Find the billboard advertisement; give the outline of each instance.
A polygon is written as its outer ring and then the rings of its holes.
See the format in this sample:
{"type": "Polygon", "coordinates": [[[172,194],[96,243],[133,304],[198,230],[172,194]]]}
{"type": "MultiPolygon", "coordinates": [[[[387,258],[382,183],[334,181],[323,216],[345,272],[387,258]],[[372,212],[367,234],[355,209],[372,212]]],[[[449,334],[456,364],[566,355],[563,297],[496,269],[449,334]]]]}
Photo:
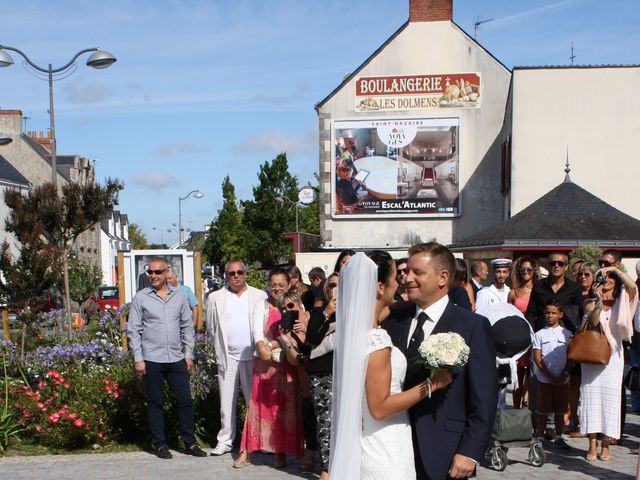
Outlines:
{"type": "Polygon", "coordinates": [[[474,109],[480,107],[480,75],[476,73],[459,73],[451,74],[360,77],[355,80],[355,112],[396,111],[404,111],[434,109],[474,109]]]}
{"type": "Polygon", "coordinates": [[[334,146],[332,168],[332,216],[336,218],[433,217],[454,217],[460,215],[459,198],[459,118],[384,118],[380,119],[335,121],[333,132],[334,146]]]}

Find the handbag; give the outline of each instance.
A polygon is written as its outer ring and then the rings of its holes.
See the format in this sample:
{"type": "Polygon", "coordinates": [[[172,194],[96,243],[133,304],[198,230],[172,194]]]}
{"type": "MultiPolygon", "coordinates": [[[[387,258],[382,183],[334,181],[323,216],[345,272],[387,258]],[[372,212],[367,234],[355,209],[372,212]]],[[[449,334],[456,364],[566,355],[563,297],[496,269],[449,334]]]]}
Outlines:
{"type": "Polygon", "coordinates": [[[636,394],[640,393],[640,367],[637,365],[633,365],[627,374],[624,379],[624,384],[627,389],[632,393],[636,393],[636,394]]]}
{"type": "Polygon", "coordinates": [[[523,441],[530,440],[533,435],[533,430],[531,420],[531,412],[526,408],[521,409],[497,409],[491,438],[500,442],[523,441]]]}
{"type": "Polygon", "coordinates": [[[585,320],[583,328],[570,339],[567,352],[567,357],[576,362],[604,365],[608,364],[611,354],[611,348],[601,325],[599,322],[597,329],[588,329],[589,322],[585,320]]]}

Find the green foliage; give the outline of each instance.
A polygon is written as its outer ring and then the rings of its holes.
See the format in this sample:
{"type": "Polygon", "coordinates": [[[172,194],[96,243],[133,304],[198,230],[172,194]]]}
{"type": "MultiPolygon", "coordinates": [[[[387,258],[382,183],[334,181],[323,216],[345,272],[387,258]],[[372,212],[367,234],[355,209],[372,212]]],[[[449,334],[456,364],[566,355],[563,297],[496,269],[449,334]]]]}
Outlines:
{"type": "Polygon", "coordinates": [[[129,240],[132,245],[132,249],[146,249],[150,248],[146,237],[144,233],[140,227],[136,223],[132,223],[128,225],[128,230],[129,240]]]}
{"type": "Polygon", "coordinates": [[[68,272],[68,257],[73,244],[82,233],[92,228],[103,216],[117,205],[119,192],[125,187],[119,180],[106,179],[105,187],[95,183],[80,184],[72,182],[61,187],[61,192],[50,182],[39,185],[25,195],[18,189],[5,191],[5,202],[11,213],[6,220],[6,230],[15,233],[18,239],[27,238],[28,232],[41,232],[50,246],[62,257],[62,266],[64,282],[64,297],[68,315],[69,331],[71,333],[72,325],[68,272]]]}
{"type": "Polygon", "coordinates": [[[261,271],[257,269],[248,269],[246,280],[247,284],[253,287],[261,290],[265,290],[267,285],[266,271],[261,271]]]}
{"type": "Polygon", "coordinates": [[[291,256],[291,246],[290,241],[281,237],[283,232],[295,230],[295,204],[298,200],[297,178],[290,174],[286,154],[282,153],[275,158],[271,163],[265,162],[261,167],[258,175],[259,183],[253,190],[254,200],[243,202],[245,230],[251,234],[246,235],[247,258],[249,262],[259,261],[263,268],[270,268],[291,256]],[[289,202],[280,203],[276,201],[277,197],[287,198],[289,202]]]}
{"type": "Polygon", "coordinates": [[[239,209],[238,201],[235,192],[235,187],[231,182],[229,176],[226,176],[222,184],[223,206],[218,212],[217,218],[212,222],[202,250],[204,255],[208,262],[214,265],[221,265],[233,258],[246,258],[246,252],[244,244],[246,239],[246,231],[243,225],[243,216],[239,209]]]}
{"type": "Polygon", "coordinates": [[[9,400],[9,379],[7,369],[5,356],[3,355],[2,360],[4,376],[3,377],[3,388],[4,396],[2,408],[0,412],[0,452],[3,452],[8,447],[10,438],[17,435],[23,431],[22,423],[19,418],[18,412],[14,410],[12,406],[10,411],[9,400]]]}
{"type": "Polygon", "coordinates": [[[594,245],[585,245],[579,247],[572,251],[571,251],[569,255],[570,271],[576,261],[581,260],[587,262],[591,262],[597,265],[601,257],[603,250],[598,247],[594,245]]]}
{"type": "Polygon", "coordinates": [[[69,263],[69,286],[71,299],[81,304],[97,291],[102,282],[102,271],[99,266],[90,263],[75,256],[70,256],[69,263]]]}

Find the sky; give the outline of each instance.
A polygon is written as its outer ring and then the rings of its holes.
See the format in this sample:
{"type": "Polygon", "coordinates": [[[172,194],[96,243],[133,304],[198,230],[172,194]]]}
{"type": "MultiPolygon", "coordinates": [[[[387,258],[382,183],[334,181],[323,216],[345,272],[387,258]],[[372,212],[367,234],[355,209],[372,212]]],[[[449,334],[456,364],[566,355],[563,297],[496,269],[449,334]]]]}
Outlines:
{"type": "MultiPolygon", "coordinates": [[[[197,189],[206,196],[182,201],[183,227],[201,231],[215,216],[222,204],[221,183],[228,174],[240,199],[251,199],[260,165],[286,151],[291,171],[302,185],[312,181],[318,166],[318,121],[314,107],[398,29],[408,18],[409,0],[119,0],[103,2],[73,0],[20,2],[1,0],[0,44],[20,49],[40,66],[61,67],[83,48],[100,47],[119,59],[109,69],[97,70],[84,66],[88,56],[81,57],[76,70],[54,84],[58,154],[76,154],[95,160],[97,179],[118,178],[125,183],[118,208],[143,229],[151,242],[177,242],[178,199],[197,189]]],[[[640,0],[454,0],[454,22],[473,36],[475,19],[488,20],[477,32],[477,41],[507,66],[569,65],[572,41],[576,64],[640,64],[640,0]]],[[[26,69],[20,56],[10,51],[16,65],[0,70],[0,108],[23,110],[27,131],[46,131],[49,125],[47,83],[26,69]]]]}

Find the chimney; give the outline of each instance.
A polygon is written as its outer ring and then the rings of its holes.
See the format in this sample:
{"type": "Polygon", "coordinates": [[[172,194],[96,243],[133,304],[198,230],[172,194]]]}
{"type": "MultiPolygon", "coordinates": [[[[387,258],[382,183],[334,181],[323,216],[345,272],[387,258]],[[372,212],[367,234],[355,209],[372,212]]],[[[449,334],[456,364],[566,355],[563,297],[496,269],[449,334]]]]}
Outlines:
{"type": "Polygon", "coordinates": [[[452,21],[453,4],[453,0],[409,0],[409,22],[424,22],[447,21],[452,21]]]}

